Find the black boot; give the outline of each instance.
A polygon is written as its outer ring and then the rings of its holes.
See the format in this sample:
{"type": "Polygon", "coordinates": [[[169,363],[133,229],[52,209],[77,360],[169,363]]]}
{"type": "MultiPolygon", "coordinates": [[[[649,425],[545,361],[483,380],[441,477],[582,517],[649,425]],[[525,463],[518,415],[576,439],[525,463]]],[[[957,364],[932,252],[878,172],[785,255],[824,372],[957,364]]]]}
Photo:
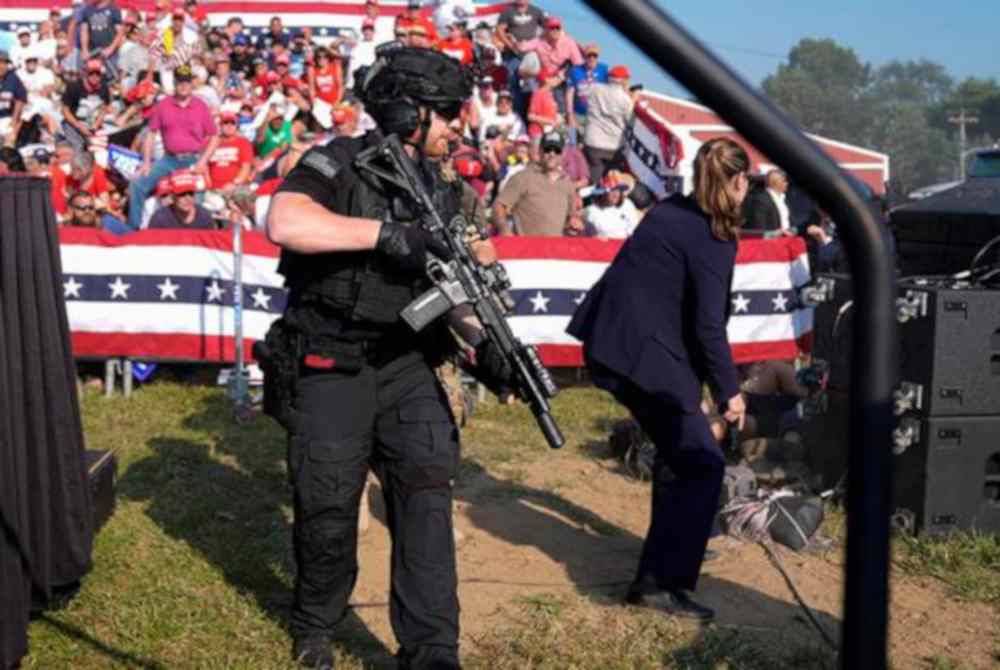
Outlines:
{"type": "Polygon", "coordinates": [[[314,635],[295,638],[293,645],[293,659],[302,667],[311,670],[334,670],[334,660],[330,637],[323,635],[314,635]]]}
{"type": "Polygon", "coordinates": [[[684,590],[664,590],[653,592],[643,592],[634,586],[629,591],[625,600],[629,604],[654,610],[666,615],[681,618],[697,620],[703,622],[711,621],[715,615],[713,610],[698,603],[691,599],[684,590]]]}

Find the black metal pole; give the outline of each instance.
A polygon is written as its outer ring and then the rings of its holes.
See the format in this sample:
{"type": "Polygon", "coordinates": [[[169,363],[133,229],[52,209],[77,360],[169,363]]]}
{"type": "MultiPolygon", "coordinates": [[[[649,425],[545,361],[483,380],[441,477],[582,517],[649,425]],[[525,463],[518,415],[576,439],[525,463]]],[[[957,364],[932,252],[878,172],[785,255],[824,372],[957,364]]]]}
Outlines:
{"type": "Polygon", "coordinates": [[[847,563],[841,665],[852,670],[885,668],[888,601],[890,482],[890,442],[893,419],[891,400],[895,352],[894,284],[890,253],[877,221],[859,194],[853,189],[839,168],[782,113],[666,14],[646,0],[587,0],[587,4],[684,86],[728,122],[752,144],[788,172],[837,221],[854,276],[856,313],[853,348],[850,427],[847,563]]]}

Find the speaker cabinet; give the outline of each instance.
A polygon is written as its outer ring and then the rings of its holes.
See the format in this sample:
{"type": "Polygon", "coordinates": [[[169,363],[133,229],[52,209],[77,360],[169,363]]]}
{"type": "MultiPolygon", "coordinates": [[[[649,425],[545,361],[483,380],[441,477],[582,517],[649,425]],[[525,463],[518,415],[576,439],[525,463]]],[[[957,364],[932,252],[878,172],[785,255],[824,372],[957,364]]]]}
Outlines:
{"type": "Polygon", "coordinates": [[[1000,415],[1000,291],[988,288],[962,287],[951,280],[941,281],[923,279],[900,283],[897,310],[900,319],[900,392],[896,402],[903,401],[902,411],[916,411],[926,416],[1000,415]]]}
{"type": "MultiPolygon", "coordinates": [[[[974,530],[1000,534],[1000,416],[922,417],[918,413],[901,417],[893,444],[869,446],[893,450],[893,520],[895,525],[907,531],[938,535],[955,530],[974,530]]],[[[831,488],[846,480],[849,444],[847,430],[849,399],[845,392],[829,391],[824,394],[820,412],[806,423],[804,434],[808,461],[817,489],[831,488]]]]}

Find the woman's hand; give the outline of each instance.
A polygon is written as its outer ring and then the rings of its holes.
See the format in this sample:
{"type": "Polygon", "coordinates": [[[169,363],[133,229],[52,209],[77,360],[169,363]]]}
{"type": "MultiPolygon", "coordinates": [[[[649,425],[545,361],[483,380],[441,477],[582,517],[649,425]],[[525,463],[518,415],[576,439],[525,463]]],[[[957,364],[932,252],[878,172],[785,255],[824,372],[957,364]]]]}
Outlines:
{"type": "Polygon", "coordinates": [[[734,396],[726,401],[726,410],[723,415],[726,421],[731,424],[736,422],[738,430],[743,430],[746,417],[746,406],[742,394],[738,393],[734,396]]]}

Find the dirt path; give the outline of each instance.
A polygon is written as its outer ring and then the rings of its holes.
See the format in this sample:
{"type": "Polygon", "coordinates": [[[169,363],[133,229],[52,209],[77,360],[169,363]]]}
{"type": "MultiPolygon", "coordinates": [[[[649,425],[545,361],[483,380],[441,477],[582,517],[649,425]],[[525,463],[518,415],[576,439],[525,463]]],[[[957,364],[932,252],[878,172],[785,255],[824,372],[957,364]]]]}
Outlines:
{"type": "MultiPolygon", "coordinates": [[[[456,525],[461,535],[458,548],[463,637],[467,639],[492,631],[503,622],[505,607],[519,597],[541,594],[579,595],[584,604],[610,615],[617,610],[636,561],[648,519],[649,486],[623,478],[612,461],[587,460],[580,456],[562,455],[556,468],[550,460],[508,471],[479,470],[465,477],[457,490],[456,525]]],[[[940,581],[896,575],[892,584],[891,655],[895,668],[928,667],[934,657],[959,659],[965,668],[993,668],[997,613],[986,605],[949,600],[940,581]]],[[[711,541],[722,556],[707,565],[698,589],[701,599],[718,611],[717,625],[752,631],[763,643],[815,645],[820,640],[760,547],[723,537],[711,541]]],[[[395,649],[385,606],[388,586],[388,536],[382,523],[378,489],[374,489],[372,526],[361,541],[361,575],[352,601],[375,606],[358,608],[359,615],[375,635],[395,649]]],[[[838,637],[843,582],[842,557],[837,551],[823,556],[780,552],[787,571],[831,638],[838,637]]]]}

